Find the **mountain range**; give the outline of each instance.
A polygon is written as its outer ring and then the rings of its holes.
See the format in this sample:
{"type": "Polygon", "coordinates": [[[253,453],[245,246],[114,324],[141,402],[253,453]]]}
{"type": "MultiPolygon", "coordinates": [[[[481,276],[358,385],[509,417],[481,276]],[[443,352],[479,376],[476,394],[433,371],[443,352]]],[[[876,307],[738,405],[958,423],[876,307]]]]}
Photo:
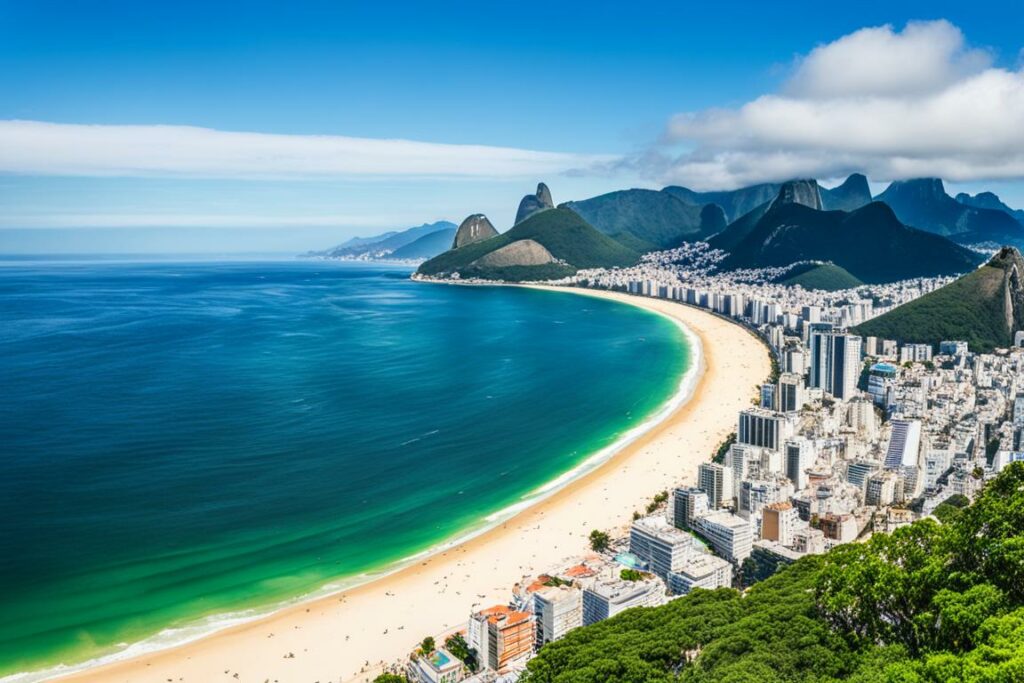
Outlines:
{"type": "Polygon", "coordinates": [[[355,238],[332,249],[309,255],[330,258],[438,260],[421,271],[430,274],[471,271],[478,277],[506,277],[516,268],[532,277],[544,271],[559,277],[584,267],[614,267],[635,262],[641,253],[676,247],[684,242],[703,240],[728,254],[720,266],[725,269],[775,267],[805,263],[785,276],[785,283],[829,290],[915,277],[959,274],[972,270],[982,261],[980,254],[961,245],[1024,244],[1024,212],[1011,208],[990,192],[949,197],[941,180],[926,178],[892,182],[885,191],[873,198],[865,175],[854,173],[834,188],[825,188],[812,179],[753,185],[735,190],[700,192],[676,185],[659,190],[628,189],[554,206],[550,189],[540,182],[535,192],[521,197],[512,230],[502,235],[483,214],[472,214],[459,226],[443,221],[369,238],[355,238]],[[566,242],[570,234],[579,244],[566,242]]]}
{"type": "Polygon", "coordinates": [[[980,255],[939,236],[909,227],[900,222],[890,207],[880,202],[872,202],[850,211],[824,211],[819,188],[815,180],[798,180],[782,184],[777,197],[769,204],[756,208],[707,241],[711,246],[729,252],[721,267],[726,270],[785,266],[794,262],[811,260],[832,262],[861,281],[870,283],[887,282],[915,277],[958,274],[972,269],[982,260],[980,255]]]}
{"type": "Polygon", "coordinates": [[[456,232],[456,224],[442,220],[398,231],[390,231],[371,237],[355,237],[335,247],[320,251],[311,251],[303,256],[309,257],[334,259],[359,260],[413,259],[428,258],[444,251],[450,246],[456,232]]]}
{"type": "Polygon", "coordinates": [[[1024,240],[1024,226],[1013,214],[1003,210],[978,206],[978,201],[966,195],[967,201],[958,201],[946,193],[942,180],[935,178],[918,179],[894,182],[876,198],[890,206],[901,221],[916,228],[944,236],[960,243],[992,243],[1021,245],[1024,240]]]}

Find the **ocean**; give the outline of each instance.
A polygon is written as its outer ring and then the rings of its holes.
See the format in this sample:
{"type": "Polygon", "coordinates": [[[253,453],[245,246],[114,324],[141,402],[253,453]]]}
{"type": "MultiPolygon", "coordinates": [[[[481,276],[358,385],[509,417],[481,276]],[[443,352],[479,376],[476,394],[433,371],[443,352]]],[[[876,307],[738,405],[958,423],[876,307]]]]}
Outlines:
{"type": "Polygon", "coordinates": [[[409,268],[307,261],[147,262],[25,260],[0,266],[0,677],[110,657],[177,642],[292,601],[350,585],[499,519],[651,417],[676,393],[692,358],[679,327],[655,314],[608,301],[517,287],[460,287],[412,282],[409,268]]]}

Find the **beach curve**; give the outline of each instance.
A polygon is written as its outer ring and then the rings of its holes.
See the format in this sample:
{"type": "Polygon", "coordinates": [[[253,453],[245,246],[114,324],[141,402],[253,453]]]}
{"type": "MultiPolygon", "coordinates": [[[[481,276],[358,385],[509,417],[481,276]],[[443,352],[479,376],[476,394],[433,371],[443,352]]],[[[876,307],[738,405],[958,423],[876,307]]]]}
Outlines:
{"type": "Polygon", "coordinates": [[[512,585],[524,576],[549,570],[587,552],[586,536],[592,528],[625,528],[634,509],[642,509],[653,493],[692,478],[696,466],[734,426],[736,411],[747,405],[771,367],[762,341],[736,323],[678,303],[602,291],[537,286],[542,289],[599,297],[634,305],[670,318],[697,338],[691,344],[702,370],[692,388],[680,387],[669,414],[605,459],[587,459],[593,465],[546,485],[530,505],[488,528],[403,568],[343,592],[295,604],[190,642],[58,677],[67,681],[207,681],[222,677],[238,680],[321,681],[370,681],[382,662],[394,661],[413,648],[422,637],[461,625],[472,607],[507,601],[512,585]]]}

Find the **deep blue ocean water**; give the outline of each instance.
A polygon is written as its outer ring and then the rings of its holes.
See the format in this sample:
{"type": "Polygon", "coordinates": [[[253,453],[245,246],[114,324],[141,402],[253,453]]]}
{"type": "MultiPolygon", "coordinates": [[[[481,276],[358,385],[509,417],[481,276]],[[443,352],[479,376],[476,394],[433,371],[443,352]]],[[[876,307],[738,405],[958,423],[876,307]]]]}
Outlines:
{"type": "Polygon", "coordinates": [[[0,588],[0,675],[92,658],[203,617],[269,605],[315,591],[329,582],[378,570],[463,532],[562,474],[639,423],[674,393],[688,361],[681,333],[671,322],[633,307],[566,294],[497,287],[459,287],[412,282],[407,268],[315,262],[132,263],[26,261],[0,265],[0,588]]]}

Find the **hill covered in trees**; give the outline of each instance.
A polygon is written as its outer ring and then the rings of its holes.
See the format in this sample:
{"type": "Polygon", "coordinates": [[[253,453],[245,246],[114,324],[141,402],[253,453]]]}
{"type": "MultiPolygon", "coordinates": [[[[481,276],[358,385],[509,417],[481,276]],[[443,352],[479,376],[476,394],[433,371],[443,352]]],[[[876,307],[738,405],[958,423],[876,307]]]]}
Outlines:
{"type": "Polygon", "coordinates": [[[552,279],[570,275],[580,268],[627,266],[635,264],[639,258],[639,253],[601,233],[574,212],[565,208],[554,208],[535,213],[506,232],[480,241],[476,241],[454,248],[423,263],[418,272],[425,275],[450,275],[457,272],[463,277],[512,280],[552,279]]]}
{"type": "Polygon", "coordinates": [[[805,289],[814,290],[835,291],[858,287],[864,283],[843,268],[831,263],[825,263],[807,262],[809,263],[798,264],[775,279],[775,283],[790,286],[801,286],[805,289]]]}
{"type": "Polygon", "coordinates": [[[666,190],[631,189],[613,192],[580,201],[567,202],[563,206],[575,212],[602,232],[613,237],[626,244],[642,246],[642,251],[672,248],[687,240],[692,241],[702,239],[724,228],[726,224],[726,218],[721,208],[716,205],[696,205],[679,198],[666,190]]]}
{"type": "Polygon", "coordinates": [[[987,485],[973,506],[948,510],[943,523],[927,518],[889,534],[875,534],[868,542],[843,545],[822,556],[808,556],[742,593],[732,589],[699,590],[658,608],[634,608],[598,624],[574,630],[563,639],[546,645],[528,665],[523,683],[833,683],[945,683],[955,681],[998,683],[1024,680],[1024,463],[1015,463],[987,485]]]}
{"type": "Polygon", "coordinates": [[[943,340],[965,340],[974,352],[989,352],[996,347],[1007,347],[1012,344],[1014,332],[1024,328],[1024,286],[1021,281],[1024,271],[1024,262],[1018,249],[1007,247],[1002,250],[985,265],[938,289],[857,326],[856,333],[905,342],[929,343],[935,346],[943,340]]]}

